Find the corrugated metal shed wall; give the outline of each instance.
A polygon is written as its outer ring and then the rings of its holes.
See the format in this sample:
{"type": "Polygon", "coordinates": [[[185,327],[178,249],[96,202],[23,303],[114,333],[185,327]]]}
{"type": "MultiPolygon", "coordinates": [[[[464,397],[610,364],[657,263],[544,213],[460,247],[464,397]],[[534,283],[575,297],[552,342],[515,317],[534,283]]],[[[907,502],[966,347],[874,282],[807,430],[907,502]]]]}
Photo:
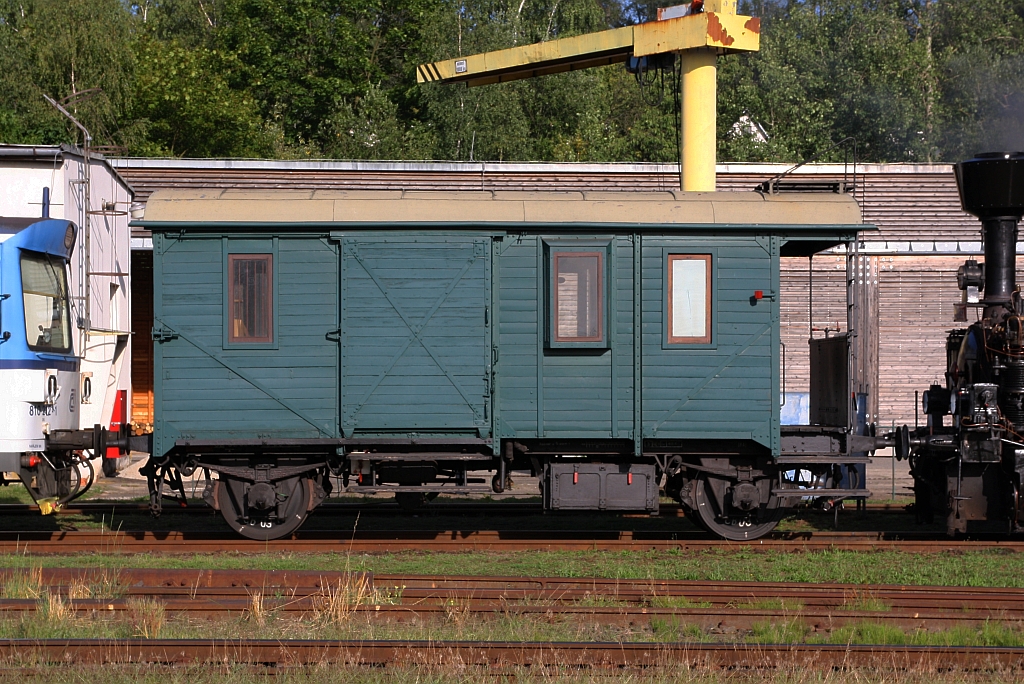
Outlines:
{"type": "MultiPolygon", "coordinates": [[[[143,160],[115,159],[111,163],[134,186],[137,201],[145,201],[154,190],[165,188],[323,189],[516,190],[584,190],[669,191],[677,188],[678,176],[674,166],[649,164],[498,164],[303,162],[279,162],[195,160],[143,160]]],[[[873,165],[857,176],[857,197],[863,206],[865,221],[877,225],[881,232],[866,239],[885,241],[979,241],[977,221],[961,210],[950,165],[909,166],[895,165],[873,165]]],[[[724,191],[750,191],[759,183],[789,168],[783,165],[732,165],[719,166],[718,189],[724,191]]],[[[831,165],[809,165],[798,170],[792,177],[817,180],[842,180],[842,168],[831,165]]]]}
{"type": "MultiPolygon", "coordinates": [[[[132,185],[141,201],[160,188],[333,189],[480,189],[668,191],[676,188],[676,168],[667,165],[447,164],[324,162],[320,163],[205,160],[115,160],[111,162],[132,185]]],[[[914,393],[941,379],[944,368],[944,343],[946,331],[952,328],[952,303],[959,299],[954,273],[965,257],[924,254],[920,256],[875,256],[880,271],[879,322],[880,348],[879,419],[883,424],[914,422],[914,393]]],[[[956,243],[980,241],[979,222],[961,210],[950,165],[915,166],[883,165],[868,167],[858,177],[857,197],[863,207],[865,221],[877,225],[881,231],[864,238],[907,253],[910,243],[950,243],[948,250],[956,250],[956,243]]],[[[782,339],[787,351],[786,382],[788,391],[808,391],[808,316],[807,259],[783,259],[781,283],[782,339]]],[[[814,259],[814,335],[824,335],[824,328],[846,332],[845,256],[820,255],[814,259]]],[[[745,191],[785,169],[784,165],[720,165],[717,184],[722,191],[745,191]]],[[[795,175],[820,180],[844,178],[840,168],[810,165],[795,175]]],[[[132,397],[138,416],[145,416],[144,397],[132,397]]],[[[146,359],[139,359],[137,376],[146,359]]],[[[149,235],[137,230],[136,237],[149,235]]]]}

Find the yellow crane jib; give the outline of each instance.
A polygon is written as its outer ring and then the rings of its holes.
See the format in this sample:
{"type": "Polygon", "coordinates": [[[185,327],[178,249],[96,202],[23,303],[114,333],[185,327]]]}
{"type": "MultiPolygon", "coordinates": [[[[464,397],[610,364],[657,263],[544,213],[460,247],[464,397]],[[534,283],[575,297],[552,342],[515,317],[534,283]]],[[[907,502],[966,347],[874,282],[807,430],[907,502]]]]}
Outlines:
{"type": "Polygon", "coordinates": [[[681,63],[680,187],[687,191],[715,191],[715,179],[717,98],[716,55],[759,50],[760,19],[736,14],[736,0],[695,0],[688,4],[659,10],[659,20],[626,27],[420,65],[417,69],[417,82],[465,83],[469,86],[477,86],[624,62],[629,58],[678,53],[681,63]]]}
{"type": "Polygon", "coordinates": [[[644,56],[707,48],[718,54],[759,50],[760,24],[759,18],[736,15],[736,0],[707,0],[700,11],[681,16],[626,27],[419,65],[417,71],[417,82],[467,83],[471,87],[624,62],[631,56],[644,56]]]}

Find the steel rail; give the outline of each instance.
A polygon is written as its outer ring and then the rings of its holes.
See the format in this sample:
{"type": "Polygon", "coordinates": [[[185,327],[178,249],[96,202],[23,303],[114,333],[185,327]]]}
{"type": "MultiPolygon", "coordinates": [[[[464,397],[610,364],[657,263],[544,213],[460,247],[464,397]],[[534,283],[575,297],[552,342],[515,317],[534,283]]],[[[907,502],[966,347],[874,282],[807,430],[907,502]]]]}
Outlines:
{"type": "Polygon", "coordinates": [[[459,552],[476,551],[701,551],[711,549],[743,548],[787,552],[830,550],[868,551],[889,550],[917,553],[957,552],[998,549],[1008,552],[1024,552],[1024,540],[1009,539],[1004,536],[979,536],[964,540],[953,540],[934,534],[871,532],[807,532],[774,534],[762,539],[745,542],[710,539],[706,533],[650,531],[528,530],[471,530],[436,531],[410,530],[300,531],[291,538],[263,542],[203,532],[163,531],[0,531],[0,553],[20,553],[64,555],[82,553],[142,553],[187,554],[285,552],[375,553],[405,551],[459,552]]]}
{"type": "MultiPolygon", "coordinates": [[[[409,511],[400,507],[392,499],[382,499],[378,501],[354,502],[326,502],[317,507],[316,513],[344,514],[349,513],[374,514],[400,516],[422,515],[478,515],[491,513],[505,515],[536,515],[544,513],[541,501],[510,501],[488,502],[458,501],[433,502],[416,511],[409,511]]],[[[88,501],[69,504],[57,511],[57,515],[80,515],[96,513],[139,514],[150,514],[149,503],[109,501],[88,501]]],[[[682,507],[677,504],[662,504],[658,514],[652,515],[645,513],[616,513],[617,517],[638,518],[663,517],[683,517],[682,507]]],[[[37,504],[0,504],[0,516],[40,514],[37,504]]],[[[186,507],[169,508],[164,513],[183,514],[213,514],[212,509],[204,503],[191,503],[186,507]]],[[[907,504],[867,503],[867,510],[871,512],[907,513],[907,504]]],[[[830,511],[821,514],[831,515],[830,511]]]]}
{"type": "MultiPolygon", "coordinates": [[[[826,633],[838,628],[866,623],[881,623],[911,630],[933,631],[963,626],[974,628],[1003,623],[1018,624],[1022,617],[1019,612],[1009,615],[984,610],[972,611],[878,611],[797,607],[785,609],[720,607],[713,608],[629,606],[592,606],[559,604],[519,604],[502,601],[483,601],[449,598],[446,603],[426,603],[398,604],[372,603],[344,607],[350,616],[386,622],[403,622],[426,618],[447,619],[453,609],[451,602],[458,601],[458,610],[478,616],[533,617],[549,622],[554,619],[612,626],[638,626],[668,619],[712,633],[737,630],[751,630],[759,624],[784,622],[803,624],[816,633],[826,633]]],[[[219,599],[178,597],[158,599],[166,615],[222,620],[250,615],[257,609],[263,614],[305,618],[329,609],[326,600],[318,602],[316,597],[274,598],[255,595],[249,598],[219,599]]],[[[135,609],[128,598],[112,599],[68,599],[65,606],[76,613],[94,616],[127,614],[135,609]]],[[[0,615],[19,615],[37,613],[40,609],[40,601],[31,599],[0,599],[0,615]]]]}
{"type": "MultiPolygon", "coordinates": [[[[103,568],[38,568],[38,585],[63,596],[70,594],[76,586],[95,584],[116,588],[121,596],[154,596],[172,598],[232,599],[252,596],[254,592],[303,600],[340,586],[388,592],[416,602],[446,600],[452,597],[483,602],[542,600],[565,604],[599,597],[647,605],[660,599],[679,598],[720,606],[770,599],[811,607],[836,608],[849,607],[868,600],[898,609],[953,610],[989,610],[1007,614],[1024,613],[1024,588],[994,587],[775,582],[679,580],[630,578],[590,578],[389,574],[278,570],[196,570],[147,568],[110,570],[103,568]]],[[[16,568],[0,574],[0,580],[28,573],[16,568]]]]}
{"type": "Polygon", "coordinates": [[[679,667],[770,669],[814,668],[847,670],[866,667],[888,671],[1017,670],[1024,668],[1024,648],[990,647],[711,643],[607,643],[444,641],[388,641],[148,639],[5,639],[0,641],[0,659],[9,664],[93,665],[245,664],[269,667],[289,667],[330,664],[353,666],[419,666],[497,669],[517,667],[596,670],[628,668],[679,667]]]}
{"type": "MultiPolygon", "coordinates": [[[[377,619],[402,621],[414,617],[447,615],[454,600],[461,610],[476,614],[557,615],[565,619],[585,617],[592,623],[633,625],[671,616],[709,630],[748,629],[765,620],[799,621],[817,632],[866,621],[884,622],[914,629],[932,629],[963,625],[978,626],[990,621],[1018,623],[1024,616],[1023,588],[734,582],[590,578],[393,575],[333,572],[148,569],[56,568],[34,571],[40,592],[66,597],[82,595],[82,589],[98,582],[115,598],[65,598],[68,607],[78,612],[115,614],[130,609],[130,599],[144,597],[159,600],[168,613],[222,617],[237,616],[254,610],[294,615],[313,613],[341,600],[352,614],[365,614],[377,619]],[[586,605],[598,599],[606,605],[586,605]]],[[[0,599],[0,611],[11,615],[39,610],[37,599],[0,599]]],[[[0,575],[0,580],[26,572],[13,570],[0,575]]]]}

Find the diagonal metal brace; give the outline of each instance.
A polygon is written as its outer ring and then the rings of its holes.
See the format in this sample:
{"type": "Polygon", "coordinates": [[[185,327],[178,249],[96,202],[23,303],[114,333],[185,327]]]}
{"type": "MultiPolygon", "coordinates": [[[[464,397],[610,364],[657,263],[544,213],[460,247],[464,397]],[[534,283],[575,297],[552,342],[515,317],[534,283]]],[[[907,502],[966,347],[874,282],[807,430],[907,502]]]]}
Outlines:
{"type": "Polygon", "coordinates": [[[733,360],[752,346],[771,328],[771,324],[765,324],[713,370],[705,376],[703,380],[690,390],[667,412],[663,418],[654,425],[654,429],[657,430],[718,376],[721,371],[734,361],[733,360]]]}
{"type": "Polygon", "coordinates": [[[352,255],[371,279],[410,331],[410,336],[359,400],[351,417],[358,413],[408,349],[414,341],[418,342],[436,364],[473,412],[474,416],[479,416],[479,410],[452,374],[419,335],[480,256],[475,254],[467,261],[418,325],[414,323],[393,298],[387,289],[374,272],[366,263],[353,245],[352,255]]]}

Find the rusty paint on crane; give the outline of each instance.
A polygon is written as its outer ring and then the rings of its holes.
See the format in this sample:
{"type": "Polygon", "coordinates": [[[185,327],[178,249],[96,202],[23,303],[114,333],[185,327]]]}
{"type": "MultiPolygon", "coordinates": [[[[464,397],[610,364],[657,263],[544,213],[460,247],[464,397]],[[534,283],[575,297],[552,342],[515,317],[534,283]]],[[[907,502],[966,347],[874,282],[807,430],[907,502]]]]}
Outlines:
{"type": "Polygon", "coordinates": [[[730,35],[717,14],[713,13],[707,13],[707,35],[713,42],[727,47],[732,45],[736,40],[730,35]]]}

